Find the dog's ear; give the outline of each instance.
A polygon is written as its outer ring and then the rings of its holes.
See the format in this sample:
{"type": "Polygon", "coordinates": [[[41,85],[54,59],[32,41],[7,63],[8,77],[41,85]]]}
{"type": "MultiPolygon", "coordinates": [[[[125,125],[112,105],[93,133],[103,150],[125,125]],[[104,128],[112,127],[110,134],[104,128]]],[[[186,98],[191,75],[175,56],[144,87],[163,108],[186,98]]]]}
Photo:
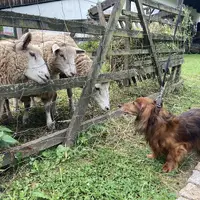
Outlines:
{"type": "Polygon", "coordinates": [[[145,106],[145,104],[141,102],[140,103],[138,102],[133,102],[134,105],[140,110],[142,110],[145,106]]]}

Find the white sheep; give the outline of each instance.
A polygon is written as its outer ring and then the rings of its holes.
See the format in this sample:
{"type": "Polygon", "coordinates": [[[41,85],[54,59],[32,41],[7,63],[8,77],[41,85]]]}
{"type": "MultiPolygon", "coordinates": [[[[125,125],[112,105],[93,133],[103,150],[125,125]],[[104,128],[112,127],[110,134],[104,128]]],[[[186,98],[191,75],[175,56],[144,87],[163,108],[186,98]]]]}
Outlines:
{"type": "Polygon", "coordinates": [[[85,51],[79,48],[78,47],[74,40],[68,35],[63,33],[52,34],[51,32],[35,31],[36,32],[32,32],[32,43],[39,46],[43,52],[44,59],[46,62],[52,76],[55,76],[52,78],[56,78],[60,72],[65,74],[68,77],[75,75],[76,73],[75,59],[77,54],[85,52],[85,51]]]}
{"type": "MultiPolygon", "coordinates": [[[[70,75],[64,72],[68,68],[66,64],[67,62],[72,68],[75,64],[75,59],[74,54],[69,52],[64,55],[65,59],[61,56],[65,54],[62,52],[67,52],[66,49],[75,49],[77,53],[82,53],[81,56],[76,58],[76,67],[75,71],[78,70],[78,76],[84,75],[85,77],[91,69],[92,61],[86,54],[83,54],[83,50],[78,48],[77,44],[75,42],[69,35],[63,34],[54,34],[46,32],[37,32],[32,32],[34,44],[38,44],[44,52],[44,58],[47,63],[49,67],[50,73],[53,78],[57,78],[57,73],[62,73],[64,77],[68,77],[70,75]],[[57,61],[62,58],[66,62],[64,63],[57,61]],[[55,48],[58,44],[60,46],[56,51],[55,48]],[[65,69],[63,70],[58,70],[60,69],[65,69]],[[82,70],[81,68],[82,65],[82,70]]],[[[103,110],[110,110],[109,99],[109,83],[102,83],[100,84],[95,84],[95,88],[94,92],[92,96],[103,110]]],[[[45,105],[47,125],[50,129],[54,124],[52,118],[55,112],[55,107],[56,93],[45,93],[42,97],[43,101],[45,105]]],[[[23,122],[26,123],[28,116],[28,111],[30,107],[30,101],[31,101],[30,97],[24,97],[22,100],[24,103],[26,109],[23,118],[23,122]]],[[[73,110],[72,92],[71,89],[67,89],[70,105],[71,110],[73,110]]]]}
{"type": "MultiPolygon", "coordinates": [[[[67,37],[69,36],[60,34],[55,35],[48,32],[36,31],[32,33],[32,43],[39,46],[43,53],[44,59],[46,62],[49,69],[50,73],[52,79],[59,78],[59,73],[64,73],[67,77],[74,76],[76,73],[75,59],[77,54],[85,51],[80,49],[76,44],[71,37],[67,37]]],[[[52,117],[55,114],[50,114],[55,112],[55,103],[57,95],[56,92],[46,92],[36,96],[40,96],[43,103],[44,103],[46,115],[46,123],[48,128],[50,129],[54,128],[54,123],[52,117]]],[[[23,117],[23,124],[27,123],[29,117],[29,113],[31,98],[26,96],[21,98],[21,100],[24,104],[25,110],[23,117]]]]}
{"type": "MultiPolygon", "coordinates": [[[[12,41],[0,41],[0,84],[3,85],[10,84],[14,84],[27,81],[29,79],[41,84],[45,83],[49,80],[50,76],[48,69],[42,57],[42,53],[39,48],[35,46],[30,44],[31,40],[31,33],[28,33],[24,35],[18,40],[12,41]]],[[[4,98],[0,98],[0,117],[2,117],[4,109],[4,104],[5,100],[4,98]]]]}
{"type": "MultiPolygon", "coordinates": [[[[92,96],[93,99],[95,100],[102,110],[107,111],[110,109],[109,92],[109,82],[104,82],[106,83],[99,83],[95,84],[95,87],[92,96]]],[[[87,76],[91,69],[92,64],[93,62],[90,58],[86,53],[78,54],[75,60],[76,68],[77,72],[77,76],[87,76]]],[[[71,114],[73,113],[74,109],[74,105],[72,95],[73,95],[72,92],[71,88],[69,88],[67,89],[67,93],[69,100],[69,105],[71,114]]],[[[60,74],[61,79],[62,78],[66,78],[64,74],[60,74]]]]}

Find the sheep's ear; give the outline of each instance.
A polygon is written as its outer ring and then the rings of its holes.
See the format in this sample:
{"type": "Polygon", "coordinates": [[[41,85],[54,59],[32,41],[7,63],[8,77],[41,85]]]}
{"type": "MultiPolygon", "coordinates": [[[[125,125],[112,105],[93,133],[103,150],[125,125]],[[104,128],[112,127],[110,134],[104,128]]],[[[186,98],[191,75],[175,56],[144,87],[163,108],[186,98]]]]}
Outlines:
{"type": "Polygon", "coordinates": [[[52,49],[53,54],[57,54],[60,50],[60,46],[59,48],[58,44],[53,44],[52,49]]]}
{"type": "Polygon", "coordinates": [[[23,50],[27,49],[28,46],[31,41],[32,37],[31,33],[29,32],[25,34],[18,40],[20,41],[18,45],[19,48],[23,50]]]}
{"type": "Polygon", "coordinates": [[[75,48],[77,54],[85,53],[85,50],[79,48],[75,48]]]}

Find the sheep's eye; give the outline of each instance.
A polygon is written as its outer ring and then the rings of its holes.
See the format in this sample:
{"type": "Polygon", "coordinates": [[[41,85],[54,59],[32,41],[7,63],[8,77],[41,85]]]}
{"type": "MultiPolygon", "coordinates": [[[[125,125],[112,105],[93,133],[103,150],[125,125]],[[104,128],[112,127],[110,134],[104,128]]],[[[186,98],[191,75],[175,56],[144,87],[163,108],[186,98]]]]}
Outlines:
{"type": "Polygon", "coordinates": [[[65,59],[64,55],[62,54],[60,54],[60,58],[61,57],[65,59]]]}
{"type": "Polygon", "coordinates": [[[36,60],[36,56],[35,53],[31,52],[28,53],[33,57],[35,57],[36,60]]]}
{"type": "Polygon", "coordinates": [[[95,86],[95,90],[99,92],[100,94],[100,88],[96,87],[95,86]]]}

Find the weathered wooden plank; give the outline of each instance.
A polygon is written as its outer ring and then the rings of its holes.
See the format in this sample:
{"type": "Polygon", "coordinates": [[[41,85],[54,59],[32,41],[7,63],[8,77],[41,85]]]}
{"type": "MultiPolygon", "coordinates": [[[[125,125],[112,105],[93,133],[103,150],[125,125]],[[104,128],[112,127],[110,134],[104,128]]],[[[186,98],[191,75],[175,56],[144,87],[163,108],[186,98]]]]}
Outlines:
{"type": "MultiPolygon", "coordinates": [[[[152,60],[148,59],[149,60],[135,61],[135,62],[130,64],[130,66],[135,67],[140,67],[148,65],[152,65],[153,64],[152,60]]],[[[178,63],[182,62],[183,58],[183,56],[179,56],[181,57],[177,57],[173,58],[173,56],[170,63],[170,66],[176,66],[176,63],[178,63]]],[[[161,57],[158,63],[159,63],[159,66],[163,66],[163,62],[165,63],[167,61],[167,57],[163,57],[162,59],[161,57]]]]}
{"type": "MultiPolygon", "coordinates": [[[[158,1],[148,0],[142,0],[142,4],[143,4],[150,7],[157,9],[161,11],[164,11],[178,15],[179,14],[179,10],[175,8],[171,7],[161,3],[156,2],[158,1]]],[[[131,0],[133,1],[135,0],[131,0]]]]}
{"type": "MultiPolygon", "coordinates": [[[[163,19],[155,16],[151,16],[149,19],[149,17],[145,15],[144,17],[145,17],[147,21],[154,22],[158,22],[164,24],[172,25],[175,26],[175,23],[171,23],[170,21],[166,20],[163,19]]],[[[139,20],[139,18],[138,13],[131,11],[123,10],[122,13],[123,15],[128,16],[135,20],[139,20]]]]}
{"type": "MultiPolygon", "coordinates": [[[[163,13],[163,11],[167,12],[167,13],[174,14],[178,15],[179,11],[177,8],[174,8],[170,6],[160,3],[156,2],[158,1],[148,0],[143,0],[143,4],[159,10],[163,13]]],[[[102,5],[102,9],[105,10],[113,6],[116,0],[107,0],[101,3],[102,5]]],[[[97,8],[96,6],[92,8],[88,11],[91,17],[93,17],[98,14],[97,8]]],[[[130,0],[134,2],[136,0],[130,0]]],[[[164,14],[167,15],[165,12],[164,14]]],[[[95,18],[96,20],[96,17],[95,18]]]]}
{"type": "MultiPolygon", "coordinates": [[[[121,15],[119,18],[119,21],[125,21],[126,20],[126,16],[125,15],[121,15]]],[[[106,22],[107,20],[108,22],[110,15],[108,14],[104,14],[106,22]]],[[[139,18],[132,18],[132,22],[140,22],[139,18]]]]}
{"type": "MultiPolygon", "coordinates": [[[[124,50],[117,50],[109,51],[108,55],[110,56],[125,55],[139,55],[150,54],[150,50],[148,49],[137,49],[128,51],[124,50]]],[[[185,50],[183,49],[179,49],[177,50],[160,50],[158,51],[156,50],[158,54],[166,54],[171,52],[173,53],[177,53],[175,52],[182,54],[180,53],[184,53],[185,50]]]]}
{"type": "Polygon", "coordinates": [[[167,19],[171,18],[172,19],[174,15],[175,14],[163,11],[159,11],[159,12],[152,15],[153,16],[159,18],[167,18],[167,19]]]}
{"type": "Polygon", "coordinates": [[[176,66],[177,70],[176,69],[175,82],[179,82],[180,78],[181,70],[181,65],[176,66]]]}
{"type": "Polygon", "coordinates": [[[18,13],[7,11],[0,11],[0,25],[4,26],[17,27],[23,28],[38,29],[48,30],[61,31],[68,31],[74,33],[82,33],[96,35],[103,35],[106,29],[102,26],[84,22],[80,21],[68,20],[64,20],[44,17],[25,14],[18,13]]]}
{"type": "MultiPolygon", "coordinates": [[[[131,11],[130,11],[123,9],[122,12],[123,15],[131,17],[131,19],[139,20],[139,18],[138,13],[131,11]]],[[[145,17],[146,17],[146,16],[145,15],[145,17]]]]}
{"type": "MultiPolygon", "coordinates": [[[[171,58],[171,59],[173,62],[178,61],[182,59],[183,59],[183,55],[179,54],[174,54],[176,55],[172,55],[171,58]]],[[[168,56],[164,56],[159,58],[159,62],[166,62],[168,58],[168,56]]]]}
{"type": "MultiPolygon", "coordinates": [[[[103,11],[113,6],[116,2],[116,0],[106,0],[102,2],[101,5],[103,11]]],[[[92,8],[88,10],[88,12],[91,18],[97,19],[96,18],[97,13],[98,15],[98,11],[97,6],[96,6],[92,7],[92,8]]]]}
{"type": "MultiPolygon", "coordinates": [[[[131,18],[128,16],[127,16],[125,21],[126,23],[126,30],[129,30],[130,32],[131,28],[131,18]]],[[[128,55],[125,55],[124,58],[124,68],[126,71],[129,67],[129,59],[128,55]]],[[[126,38],[125,41],[125,49],[127,52],[130,51],[130,38],[126,38]]],[[[131,11],[131,0],[126,0],[126,10],[131,11]]],[[[124,79],[123,81],[123,85],[126,86],[130,86],[130,80],[128,79],[124,79]]]]}
{"type": "Polygon", "coordinates": [[[118,21],[125,2],[125,0],[119,0],[115,2],[110,18],[106,27],[105,33],[102,37],[100,44],[97,50],[97,55],[93,62],[92,66],[91,71],[88,76],[85,86],[82,91],[82,93],[75,111],[68,129],[65,140],[64,139],[63,143],[68,146],[72,146],[77,138],[80,127],[82,121],[89,102],[97,79],[102,65],[105,61],[106,57],[113,35],[115,29],[118,21]]]}
{"type": "Polygon", "coordinates": [[[102,6],[100,2],[98,2],[97,5],[98,14],[99,18],[100,24],[105,27],[106,26],[106,22],[102,8],[102,6]]]}
{"type": "MultiPolygon", "coordinates": [[[[55,91],[68,88],[80,87],[84,86],[87,80],[87,77],[72,77],[74,78],[70,78],[54,80],[53,79],[51,83],[41,85],[36,83],[23,83],[19,84],[9,85],[0,86],[0,96],[2,97],[6,97],[10,98],[15,97],[17,98],[22,96],[22,95],[26,96],[27,95],[33,95],[40,94],[47,91],[55,91]]],[[[97,82],[105,82],[113,80],[120,80],[124,78],[128,78],[130,76],[134,76],[136,72],[134,71],[136,70],[125,70],[123,71],[110,73],[100,74],[97,80],[97,82]]]]}
{"type": "MultiPolygon", "coordinates": [[[[88,41],[98,41],[101,39],[98,37],[75,37],[73,38],[76,42],[85,41],[83,42],[88,41]]],[[[87,50],[87,52],[88,52],[88,51],[87,50]]]]}
{"type": "MultiPolygon", "coordinates": [[[[41,151],[57,145],[61,143],[62,143],[63,140],[65,136],[65,134],[68,129],[64,129],[53,133],[46,136],[41,137],[37,139],[26,143],[16,147],[11,148],[5,151],[0,153],[0,156],[4,154],[3,163],[0,167],[3,167],[12,163],[17,160],[16,159],[16,155],[20,155],[20,158],[25,158],[29,156],[37,154],[41,151]]],[[[81,131],[85,130],[89,127],[94,124],[101,123],[111,118],[118,117],[123,114],[120,110],[116,110],[108,113],[104,115],[86,121],[82,123],[81,127],[81,131]]]]}
{"type": "Polygon", "coordinates": [[[136,55],[141,54],[139,55],[149,54],[149,49],[137,49],[133,50],[128,50],[130,51],[122,50],[117,50],[109,51],[108,54],[110,56],[126,55],[136,55]]]}
{"type": "Polygon", "coordinates": [[[143,7],[141,1],[142,0],[135,0],[135,3],[138,11],[139,17],[141,21],[141,25],[143,26],[144,33],[148,35],[147,36],[149,41],[150,46],[154,61],[155,65],[156,72],[157,74],[158,82],[161,86],[162,79],[161,70],[159,66],[159,63],[158,63],[156,50],[154,45],[150,31],[148,27],[148,25],[145,18],[144,17],[145,14],[144,13],[143,7]]]}
{"type": "MultiPolygon", "coordinates": [[[[115,33],[114,31],[114,36],[121,37],[129,37],[137,39],[143,39],[143,31],[139,31],[133,30],[129,31],[124,29],[116,29],[115,33]]],[[[153,40],[166,42],[171,41],[173,41],[173,36],[166,35],[160,34],[161,35],[151,33],[152,37],[153,40]]],[[[183,38],[181,37],[176,36],[176,41],[183,41],[183,38]]]]}
{"type": "Polygon", "coordinates": [[[141,31],[137,31],[133,30],[129,31],[124,29],[116,29],[114,33],[114,36],[121,37],[128,37],[137,38],[135,39],[139,38],[143,38],[143,32],[141,31]]]}

